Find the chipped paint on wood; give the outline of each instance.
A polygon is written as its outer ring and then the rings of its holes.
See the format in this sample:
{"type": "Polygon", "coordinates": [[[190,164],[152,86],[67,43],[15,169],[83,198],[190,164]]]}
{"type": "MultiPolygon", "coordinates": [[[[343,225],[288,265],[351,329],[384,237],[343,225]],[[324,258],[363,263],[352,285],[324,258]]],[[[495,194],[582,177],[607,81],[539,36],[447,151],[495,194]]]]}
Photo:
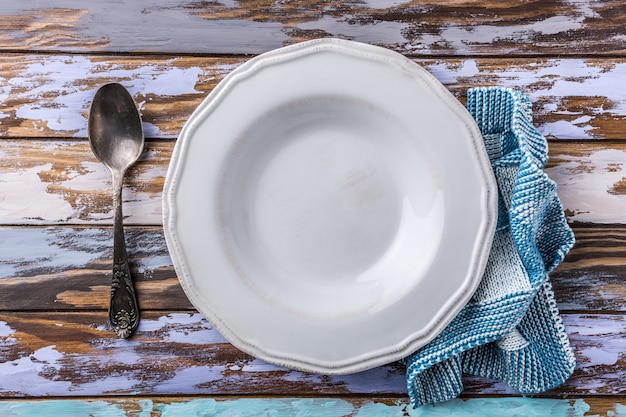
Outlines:
{"type": "Polygon", "coordinates": [[[166,394],[244,393],[249,392],[266,393],[276,390],[277,383],[291,390],[317,390],[321,392],[347,392],[373,389],[377,392],[397,392],[405,386],[403,372],[392,371],[394,367],[385,367],[350,376],[331,378],[294,371],[263,363],[235,349],[197,313],[171,313],[164,317],[145,312],[135,337],[126,340],[117,338],[109,330],[104,312],[99,315],[86,313],[82,316],[49,314],[44,318],[22,316],[17,322],[6,315],[0,315],[4,337],[0,337],[0,374],[6,376],[0,383],[0,396],[61,395],[96,395],[125,393],[166,394]],[[154,369],[146,375],[145,369],[154,369]]]}
{"type": "MultiPolygon", "coordinates": [[[[86,137],[88,109],[96,89],[104,83],[114,81],[121,82],[131,91],[142,113],[146,135],[151,138],[175,138],[193,111],[221,79],[245,60],[245,58],[191,58],[66,56],[24,55],[18,61],[12,56],[0,56],[0,135],[18,137],[86,137]]],[[[497,85],[517,89],[529,95],[533,101],[536,125],[546,137],[559,139],[623,138],[626,131],[626,91],[615,87],[626,77],[626,60],[618,59],[609,61],[594,59],[512,59],[506,62],[498,59],[476,59],[428,60],[415,60],[434,75],[462,101],[468,88],[489,85],[497,85]]]]}
{"type": "MultiPolygon", "coordinates": [[[[0,228],[2,239],[2,250],[0,254],[0,310],[41,309],[67,310],[78,309],[107,309],[109,300],[112,268],[113,231],[111,227],[99,228],[62,227],[58,228],[0,228]]],[[[140,309],[193,309],[178,282],[161,228],[131,228],[126,228],[127,247],[132,274],[138,295],[140,309]]]]}
{"type": "Polygon", "coordinates": [[[161,190],[173,143],[152,142],[125,184],[127,223],[141,226],[128,228],[129,245],[143,316],[138,335],[126,341],[115,338],[108,328],[106,316],[111,232],[110,181],[107,170],[92,157],[85,140],[88,107],[95,91],[104,82],[119,81],[131,91],[140,108],[148,138],[175,138],[193,110],[226,74],[253,55],[291,43],[323,36],[334,36],[386,46],[416,59],[462,101],[468,88],[496,84],[522,90],[532,98],[537,126],[550,139],[626,139],[626,95],[621,87],[626,71],[626,5],[621,1],[525,0],[512,3],[493,1],[302,1],[118,1],[115,8],[95,2],[25,0],[3,4],[0,20],[0,137],[0,345],[0,396],[6,399],[50,395],[81,397],[85,400],[0,402],[1,415],[168,415],[241,414],[350,416],[407,415],[544,416],[625,415],[625,336],[624,293],[623,207],[626,190],[626,174],[622,175],[626,147],[620,142],[577,144],[552,141],[548,174],[556,180],[570,220],[574,222],[578,244],[553,276],[560,307],[571,309],[563,316],[579,361],[574,376],[561,387],[543,394],[551,399],[520,399],[504,384],[478,378],[466,378],[466,395],[482,397],[414,410],[406,408],[404,368],[397,363],[350,376],[326,377],[279,368],[247,356],[233,347],[190,306],[177,281],[160,229],[161,190]],[[114,398],[122,394],[141,394],[151,398],[114,398]],[[223,395],[227,398],[191,398],[187,395],[223,395]],[[256,395],[274,395],[280,398],[249,398],[256,395]]]}
{"type": "Polygon", "coordinates": [[[121,82],[134,97],[144,119],[144,132],[147,137],[171,137],[176,135],[181,125],[198,103],[214,85],[216,81],[232,69],[233,60],[225,58],[220,60],[205,58],[199,62],[192,58],[126,58],[112,57],[108,58],[83,56],[27,55],[21,60],[9,55],[2,55],[0,60],[0,133],[6,136],[63,136],[86,137],[88,110],[96,90],[106,82],[121,82]],[[172,132],[167,123],[174,123],[176,131],[172,132]],[[169,110],[163,114],[162,107],[165,103],[169,110]],[[151,122],[155,113],[159,114],[155,123],[151,122]],[[190,106],[185,106],[188,100],[194,101],[190,106]],[[181,115],[178,106],[184,110],[181,115]]]}
{"type": "Polygon", "coordinates": [[[104,3],[76,3],[70,0],[50,0],[44,6],[35,0],[24,0],[3,5],[0,21],[6,32],[0,39],[0,48],[42,50],[182,53],[256,54],[299,41],[328,36],[339,37],[386,46],[406,54],[440,55],[589,54],[624,52],[624,4],[616,0],[599,2],[595,1],[565,0],[506,2],[464,0],[450,2],[382,1],[372,0],[364,2],[307,0],[284,2],[261,0],[246,2],[227,0],[208,2],[166,0],[135,2],[129,0],[118,2],[113,10],[104,3]],[[171,31],[163,31],[163,27],[176,27],[171,31]]]}
{"type": "MultiPolygon", "coordinates": [[[[110,172],[92,156],[87,141],[0,140],[0,216],[3,225],[98,224],[112,224],[112,200],[110,194],[110,172]]],[[[626,223],[626,174],[622,167],[626,159],[626,147],[620,144],[599,142],[585,143],[580,142],[550,142],[550,160],[546,172],[557,183],[559,195],[570,221],[604,223],[626,223]]],[[[170,141],[148,143],[141,159],[127,174],[123,195],[125,224],[162,225],[161,201],[162,189],[174,143],[170,141]]]]}
{"type": "MultiPolygon", "coordinates": [[[[110,171],[92,155],[88,141],[64,142],[42,142],[2,140],[0,144],[0,217],[3,223],[25,224],[62,223],[78,224],[83,223],[112,223],[113,211],[110,171]]],[[[161,193],[172,149],[172,144],[147,143],[139,161],[129,170],[125,180],[123,195],[125,224],[148,223],[159,224],[161,215],[161,193]]]]}
{"type": "MultiPolygon", "coordinates": [[[[105,309],[100,313],[24,313],[0,314],[0,372],[5,378],[0,379],[0,396],[52,395],[56,396],[140,394],[148,395],[241,394],[264,394],[278,392],[285,394],[390,394],[401,395],[407,392],[403,365],[392,364],[351,375],[326,376],[285,369],[253,358],[234,348],[196,312],[145,312],[136,335],[127,340],[117,338],[109,329],[105,309]]],[[[563,319],[578,361],[574,375],[562,386],[551,391],[551,395],[626,395],[626,387],[621,383],[626,377],[626,355],[623,351],[626,334],[626,322],[623,315],[593,314],[566,314],[563,319]]],[[[499,394],[514,394],[513,390],[501,383],[479,378],[467,378],[466,393],[499,394]]]]}
{"type": "MultiPolygon", "coordinates": [[[[0,310],[47,310],[107,309],[110,289],[112,231],[111,227],[47,227],[43,228],[3,227],[0,231],[4,244],[0,257],[0,310]],[[30,294],[27,299],[22,294],[30,294]]],[[[622,226],[593,227],[573,225],[577,243],[556,271],[551,274],[559,307],[563,310],[590,311],[626,311],[626,288],[622,284],[626,276],[626,230],[622,226]]],[[[180,286],[166,247],[162,229],[157,227],[131,227],[125,230],[132,274],[135,282],[141,309],[193,309],[180,286]]]]}
{"type": "Polygon", "coordinates": [[[626,194],[622,185],[626,176],[626,172],[623,172],[623,165],[626,160],[626,150],[621,146],[612,148],[599,146],[587,148],[589,152],[581,153],[569,152],[565,154],[563,147],[553,146],[550,165],[546,168],[546,172],[558,185],[557,192],[565,208],[569,221],[604,223],[626,223],[626,194]]]}
{"type": "Polygon", "coordinates": [[[466,89],[473,86],[497,85],[512,88],[523,92],[528,95],[533,103],[534,120],[542,134],[548,138],[569,139],[624,138],[626,130],[626,90],[617,87],[626,76],[626,62],[618,60],[566,59],[512,59],[504,66],[501,60],[476,59],[436,61],[419,61],[462,100],[466,89]]]}

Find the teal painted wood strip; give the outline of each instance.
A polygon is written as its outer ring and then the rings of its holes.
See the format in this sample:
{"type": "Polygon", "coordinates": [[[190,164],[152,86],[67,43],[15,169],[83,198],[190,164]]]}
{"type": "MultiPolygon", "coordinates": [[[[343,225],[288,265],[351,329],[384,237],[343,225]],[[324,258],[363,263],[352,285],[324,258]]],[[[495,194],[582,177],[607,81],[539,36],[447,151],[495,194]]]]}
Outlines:
{"type": "Polygon", "coordinates": [[[428,405],[413,410],[404,400],[391,403],[363,400],[351,400],[324,398],[288,398],[286,399],[235,399],[231,400],[199,399],[184,401],[161,402],[148,399],[142,400],[53,400],[31,401],[9,401],[0,403],[0,414],[4,417],[61,416],[126,417],[257,417],[261,416],[284,417],[312,416],[321,417],[485,417],[592,417],[604,415],[614,417],[626,416],[626,402],[607,400],[611,409],[594,410],[594,400],[577,399],[573,400],[525,398],[475,398],[463,400],[459,399],[436,405],[428,405]]]}

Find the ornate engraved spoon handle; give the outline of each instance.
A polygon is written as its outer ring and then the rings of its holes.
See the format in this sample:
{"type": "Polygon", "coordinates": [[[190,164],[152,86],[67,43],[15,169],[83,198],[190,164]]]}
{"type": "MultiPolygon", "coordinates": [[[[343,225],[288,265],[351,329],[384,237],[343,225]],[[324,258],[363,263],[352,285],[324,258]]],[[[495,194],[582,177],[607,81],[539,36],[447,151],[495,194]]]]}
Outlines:
{"type": "Polygon", "coordinates": [[[139,313],[134,289],[129,267],[124,235],[121,198],[123,174],[119,175],[113,172],[113,182],[114,196],[113,200],[115,213],[114,218],[113,270],[111,292],[109,311],[109,319],[114,330],[119,337],[126,338],[134,331],[138,324],[139,320],[139,313]]]}

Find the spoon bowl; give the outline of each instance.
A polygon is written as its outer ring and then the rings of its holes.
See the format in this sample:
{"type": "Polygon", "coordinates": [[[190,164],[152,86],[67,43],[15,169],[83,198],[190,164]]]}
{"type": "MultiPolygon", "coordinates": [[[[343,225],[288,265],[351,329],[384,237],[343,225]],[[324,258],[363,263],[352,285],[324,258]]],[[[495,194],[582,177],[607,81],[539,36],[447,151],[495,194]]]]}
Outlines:
{"type": "Polygon", "coordinates": [[[134,101],[128,91],[121,84],[111,83],[103,86],[97,91],[92,102],[88,122],[88,130],[90,146],[96,157],[111,170],[113,187],[114,227],[113,270],[109,314],[111,325],[118,336],[126,338],[135,330],[139,321],[138,307],[129,267],[123,229],[122,196],[123,178],[127,169],[136,162],[143,150],[144,138],[141,119],[134,101]]]}
{"type": "Polygon", "coordinates": [[[97,92],[91,106],[88,131],[91,148],[96,157],[111,170],[124,171],[136,161],[143,150],[144,142],[142,123],[134,101],[128,92],[122,85],[115,83],[103,85],[97,92]]]}

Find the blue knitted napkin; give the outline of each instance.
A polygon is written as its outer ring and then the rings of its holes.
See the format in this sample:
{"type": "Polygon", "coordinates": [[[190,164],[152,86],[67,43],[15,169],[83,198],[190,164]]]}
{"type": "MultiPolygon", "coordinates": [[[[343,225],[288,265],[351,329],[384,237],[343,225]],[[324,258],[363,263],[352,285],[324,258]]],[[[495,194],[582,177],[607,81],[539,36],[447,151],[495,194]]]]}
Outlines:
{"type": "Polygon", "coordinates": [[[482,280],[472,299],[447,327],[432,341],[405,359],[408,392],[413,406],[449,400],[459,395],[463,389],[462,372],[503,381],[524,394],[537,393],[561,384],[572,374],[575,360],[557,308],[548,274],[561,262],[574,243],[574,236],[565,219],[562,206],[556,194],[556,186],[542,170],[547,160],[547,142],[533,126],[530,100],[521,93],[506,88],[490,87],[469,90],[467,107],[480,128],[498,185],[499,196],[498,221],[493,244],[482,280]]]}

